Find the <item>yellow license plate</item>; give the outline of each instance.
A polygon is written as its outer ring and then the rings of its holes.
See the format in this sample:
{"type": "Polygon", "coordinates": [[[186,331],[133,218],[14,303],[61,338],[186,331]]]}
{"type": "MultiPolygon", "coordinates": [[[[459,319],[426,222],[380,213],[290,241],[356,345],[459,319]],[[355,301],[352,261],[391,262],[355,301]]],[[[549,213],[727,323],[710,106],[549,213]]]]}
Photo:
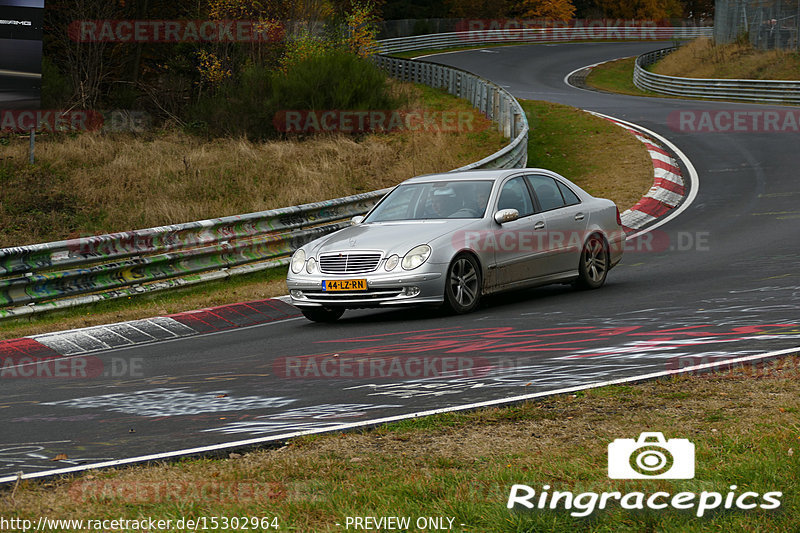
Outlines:
{"type": "Polygon", "coordinates": [[[324,280],[322,284],[322,289],[327,292],[336,291],[367,291],[367,279],[354,279],[352,280],[324,280]]]}

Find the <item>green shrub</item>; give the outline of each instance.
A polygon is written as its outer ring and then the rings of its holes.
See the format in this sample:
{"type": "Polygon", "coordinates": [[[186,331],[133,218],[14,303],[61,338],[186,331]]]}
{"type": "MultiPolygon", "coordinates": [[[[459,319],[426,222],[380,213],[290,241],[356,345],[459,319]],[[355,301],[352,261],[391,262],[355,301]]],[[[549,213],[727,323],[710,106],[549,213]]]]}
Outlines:
{"type": "Polygon", "coordinates": [[[73,89],[70,80],[60,72],[58,68],[46,57],[42,57],[42,64],[41,108],[45,109],[62,109],[66,107],[73,95],[73,89]]]}
{"type": "Polygon", "coordinates": [[[215,136],[243,136],[253,139],[264,139],[274,135],[272,120],[275,110],[272,100],[272,73],[263,66],[249,65],[242,70],[237,79],[225,80],[215,92],[202,97],[189,111],[189,120],[192,130],[215,136]]]}
{"type": "Polygon", "coordinates": [[[214,92],[199,99],[191,108],[188,114],[189,131],[215,136],[245,136],[251,139],[262,139],[278,136],[273,124],[273,118],[278,110],[340,110],[395,109],[399,103],[389,95],[387,77],[369,61],[343,51],[334,50],[296,63],[286,74],[253,65],[246,67],[236,79],[227,80],[219,85],[214,92]]]}
{"type": "Polygon", "coordinates": [[[391,109],[396,105],[389,94],[386,76],[369,61],[343,51],[335,50],[298,63],[286,74],[276,74],[273,80],[273,99],[278,109],[293,110],[346,110],[391,109]]]}

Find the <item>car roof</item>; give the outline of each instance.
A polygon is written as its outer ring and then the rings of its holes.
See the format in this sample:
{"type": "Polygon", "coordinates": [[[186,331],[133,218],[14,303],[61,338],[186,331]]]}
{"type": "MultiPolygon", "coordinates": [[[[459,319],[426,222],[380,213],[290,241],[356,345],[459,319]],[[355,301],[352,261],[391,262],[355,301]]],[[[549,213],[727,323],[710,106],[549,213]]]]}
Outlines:
{"type": "Polygon", "coordinates": [[[428,174],[414,177],[404,181],[403,183],[419,183],[439,181],[455,181],[498,180],[508,176],[523,173],[531,173],[535,172],[553,175],[555,174],[551,171],[539,168],[517,168],[513,169],[489,170],[484,169],[480,170],[453,171],[445,173],[428,174]]]}

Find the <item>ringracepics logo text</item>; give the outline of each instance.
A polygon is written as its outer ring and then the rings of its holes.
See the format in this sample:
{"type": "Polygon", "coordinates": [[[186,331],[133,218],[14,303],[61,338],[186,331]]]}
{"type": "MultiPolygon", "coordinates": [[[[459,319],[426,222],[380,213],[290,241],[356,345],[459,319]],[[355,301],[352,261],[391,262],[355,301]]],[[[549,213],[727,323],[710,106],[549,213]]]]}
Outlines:
{"type": "MultiPolygon", "coordinates": [[[[597,492],[592,491],[580,492],[554,490],[550,485],[545,484],[538,490],[529,485],[513,484],[506,505],[508,509],[526,510],[566,510],[574,517],[585,517],[599,510],[603,510],[613,506],[628,510],[693,510],[697,517],[702,517],[710,510],[750,510],[754,509],[773,510],[780,508],[783,493],[779,491],[761,493],[740,489],[735,483],[720,491],[703,491],[699,493],[689,491],[669,492],[661,490],[653,492],[634,491],[630,492],[613,491],[597,492]]],[[[608,445],[608,474],[610,479],[693,479],[695,472],[694,444],[686,439],[665,439],[662,433],[642,433],[638,439],[618,439],[608,445]]]]}

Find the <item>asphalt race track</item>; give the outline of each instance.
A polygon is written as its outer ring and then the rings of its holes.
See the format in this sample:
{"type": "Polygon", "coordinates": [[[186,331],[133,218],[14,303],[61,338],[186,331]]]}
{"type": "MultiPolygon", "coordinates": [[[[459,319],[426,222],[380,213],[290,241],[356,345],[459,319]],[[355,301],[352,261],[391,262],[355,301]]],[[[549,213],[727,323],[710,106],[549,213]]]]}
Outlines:
{"type": "Polygon", "coordinates": [[[669,113],[690,110],[766,110],[766,106],[671,99],[650,99],[605,94],[568,87],[562,78],[578,67],[666,46],[663,42],[515,46],[434,56],[426,58],[470,70],[505,86],[517,97],[560,102],[634,122],[668,138],[691,159],[701,181],[696,199],[679,217],[630,243],[626,256],[600,291],[580,292],[565,286],[546,287],[489,299],[475,314],[451,318],[425,310],[349,311],[337,325],[313,324],[301,318],[145,346],[92,353],[107,371],[95,379],[21,378],[4,380],[0,411],[0,478],[11,479],[16,472],[52,472],[76,466],[321,429],[424,411],[533,394],[659,372],[691,364],[792,349],[800,346],[800,249],[798,235],[800,193],[797,133],[703,133],[675,131],[668,126],[669,113]],[[57,454],[67,454],[67,460],[51,461],[57,454]]]}

